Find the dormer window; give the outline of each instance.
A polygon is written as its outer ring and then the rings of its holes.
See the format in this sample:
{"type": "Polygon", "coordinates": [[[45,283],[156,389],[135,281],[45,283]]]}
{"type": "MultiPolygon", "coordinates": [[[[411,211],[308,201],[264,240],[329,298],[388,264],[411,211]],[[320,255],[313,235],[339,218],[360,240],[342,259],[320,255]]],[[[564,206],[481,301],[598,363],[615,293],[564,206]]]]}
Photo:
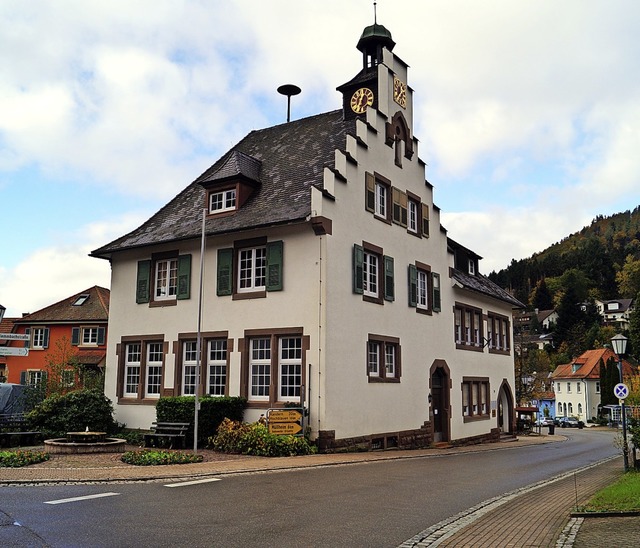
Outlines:
{"type": "Polygon", "coordinates": [[[79,296],[78,296],[76,300],[73,302],[73,306],[80,306],[84,304],[89,298],[89,294],[83,294],[79,296]]]}
{"type": "Polygon", "coordinates": [[[209,195],[209,214],[214,214],[236,210],[236,188],[212,192],[209,195]]]}
{"type": "Polygon", "coordinates": [[[468,273],[471,275],[475,275],[476,271],[475,267],[475,263],[474,260],[470,259],[468,262],[468,273]]]}

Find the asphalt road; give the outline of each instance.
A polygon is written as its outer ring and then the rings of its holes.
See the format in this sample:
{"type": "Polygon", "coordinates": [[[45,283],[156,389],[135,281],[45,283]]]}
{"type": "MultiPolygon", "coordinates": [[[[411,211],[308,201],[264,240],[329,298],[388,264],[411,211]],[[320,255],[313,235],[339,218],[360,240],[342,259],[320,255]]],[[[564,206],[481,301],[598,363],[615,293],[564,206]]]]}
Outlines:
{"type": "Polygon", "coordinates": [[[565,442],[434,457],[394,460],[312,469],[224,476],[217,481],[167,487],[170,482],[12,487],[0,487],[0,546],[103,547],[221,546],[232,547],[397,546],[433,524],[490,498],[571,470],[578,469],[616,454],[613,430],[561,430],[570,438],[565,442]]]}

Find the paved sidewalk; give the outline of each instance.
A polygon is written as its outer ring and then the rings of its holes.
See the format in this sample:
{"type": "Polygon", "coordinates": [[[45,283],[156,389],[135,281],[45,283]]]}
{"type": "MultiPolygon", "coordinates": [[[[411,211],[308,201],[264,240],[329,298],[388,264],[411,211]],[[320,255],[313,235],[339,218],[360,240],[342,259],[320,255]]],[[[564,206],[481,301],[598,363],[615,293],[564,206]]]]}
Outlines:
{"type": "MultiPolygon", "coordinates": [[[[570,518],[570,512],[589,498],[598,489],[615,481],[622,473],[621,458],[616,458],[574,474],[570,474],[504,495],[483,503],[426,530],[404,543],[402,547],[450,546],[461,547],[561,547],[590,548],[640,545],[640,517],[620,518],[570,518]]],[[[195,464],[141,467],[121,463],[119,454],[55,455],[47,462],[22,468],[0,468],[0,497],[3,485],[40,485],[50,483],[77,483],[155,481],[180,478],[190,478],[316,467],[345,465],[389,459],[415,458],[464,452],[491,451],[542,443],[563,442],[566,438],[561,435],[526,436],[514,441],[457,448],[339,454],[325,454],[299,457],[271,458],[219,454],[203,449],[204,462],[195,464]]]]}

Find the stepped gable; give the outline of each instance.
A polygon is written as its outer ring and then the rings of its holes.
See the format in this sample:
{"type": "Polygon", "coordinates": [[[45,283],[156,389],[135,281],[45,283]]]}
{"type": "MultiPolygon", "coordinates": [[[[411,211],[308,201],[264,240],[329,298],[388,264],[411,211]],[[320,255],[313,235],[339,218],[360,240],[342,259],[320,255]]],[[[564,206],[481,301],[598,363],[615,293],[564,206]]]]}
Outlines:
{"type": "Polygon", "coordinates": [[[227,177],[235,170],[240,174],[260,179],[256,191],[234,215],[207,218],[205,228],[207,236],[303,221],[311,214],[310,186],[322,188],[324,167],[333,167],[335,150],[345,148],[347,132],[355,133],[355,120],[344,120],[341,109],[330,112],[251,132],[172,200],[138,228],[126,235],[92,252],[92,256],[107,258],[114,252],[137,247],[198,237],[201,233],[202,211],[205,206],[205,189],[202,185],[222,177],[227,177]]]}

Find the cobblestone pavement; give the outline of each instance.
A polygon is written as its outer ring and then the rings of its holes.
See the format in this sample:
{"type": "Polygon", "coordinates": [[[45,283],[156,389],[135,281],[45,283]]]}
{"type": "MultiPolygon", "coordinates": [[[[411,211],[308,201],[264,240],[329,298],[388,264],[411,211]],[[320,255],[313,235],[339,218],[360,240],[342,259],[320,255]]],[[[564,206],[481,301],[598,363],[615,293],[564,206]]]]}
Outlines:
{"type": "MultiPolygon", "coordinates": [[[[586,548],[630,546],[640,546],[640,517],[592,518],[571,518],[570,514],[577,504],[583,504],[599,489],[615,481],[622,473],[621,458],[616,458],[573,474],[568,474],[496,497],[430,528],[403,543],[401,547],[451,546],[463,548],[502,547],[565,547],[586,548]]],[[[522,437],[516,441],[468,447],[342,454],[324,454],[299,457],[269,458],[221,454],[202,449],[203,462],[194,464],[141,467],[122,463],[119,454],[53,455],[49,461],[22,468],[0,468],[0,496],[3,485],[38,485],[50,483],[153,481],[171,478],[191,478],[240,473],[251,473],[309,467],[344,465],[385,459],[414,458],[451,453],[499,450],[509,447],[564,441],[563,435],[522,437]]]]}

